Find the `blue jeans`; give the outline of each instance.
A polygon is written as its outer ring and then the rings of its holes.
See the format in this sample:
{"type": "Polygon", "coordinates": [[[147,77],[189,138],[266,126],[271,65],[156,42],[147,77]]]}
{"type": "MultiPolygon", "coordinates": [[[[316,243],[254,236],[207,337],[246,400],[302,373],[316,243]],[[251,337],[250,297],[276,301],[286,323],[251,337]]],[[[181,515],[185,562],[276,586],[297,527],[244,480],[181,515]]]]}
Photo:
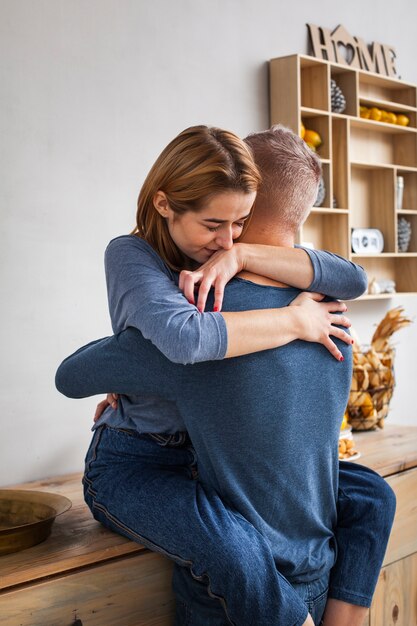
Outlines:
{"type": "MultiPolygon", "coordinates": [[[[87,454],[84,481],[85,499],[96,519],[111,529],[171,558],[180,567],[175,570],[174,586],[178,599],[178,611],[196,611],[201,624],[211,625],[210,619],[222,619],[224,624],[271,626],[299,626],[304,622],[315,591],[304,584],[300,587],[292,586],[276,569],[268,541],[236,511],[224,504],[217,493],[197,481],[196,456],[189,442],[181,447],[163,447],[149,437],[103,426],[97,429],[87,454]],[[188,572],[193,584],[204,590],[205,602],[196,609],[195,597],[190,608],[186,590],[188,572]]],[[[393,514],[392,493],[381,478],[366,468],[354,471],[355,481],[345,486],[340,512],[346,515],[347,522],[335,531],[339,545],[339,555],[335,570],[334,583],[330,582],[331,596],[350,602],[354,596],[360,601],[355,604],[369,605],[385,550],[392,521],[387,514],[380,517],[381,508],[393,514]],[[368,492],[366,486],[370,481],[373,488],[368,492]],[[372,532],[368,525],[371,516],[373,525],[372,532]],[[358,485],[363,487],[356,499],[358,485]],[[362,542],[363,536],[367,537],[364,549],[362,542]],[[344,560],[337,568],[341,554],[344,560]],[[372,560],[369,553],[377,555],[372,560]]],[[[340,474],[348,475],[353,464],[347,464],[340,474]]],[[[323,602],[325,588],[318,594],[323,602]]]]}
{"type": "MultiPolygon", "coordinates": [[[[192,578],[188,570],[175,564],[173,576],[173,588],[176,598],[176,609],[174,626],[229,626],[230,622],[227,619],[219,603],[208,596],[206,586],[192,578]]],[[[327,601],[329,577],[329,572],[318,580],[302,583],[292,583],[293,588],[305,606],[305,610],[309,612],[316,626],[320,624],[327,601]]],[[[240,623],[252,626],[262,626],[257,622],[252,622],[250,616],[240,623]]],[[[282,622],[282,626],[290,626],[291,622],[282,622]]],[[[269,626],[269,622],[261,624],[263,626],[269,626]]]]}
{"type": "Polygon", "coordinates": [[[337,509],[338,517],[337,526],[334,531],[338,551],[336,564],[331,571],[329,587],[329,597],[360,606],[366,607],[370,606],[384,557],[395,514],[396,504],[396,497],[389,484],[376,473],[368,468],[358,464],[340,460],[339,467],[339,485],[337,509]]]}

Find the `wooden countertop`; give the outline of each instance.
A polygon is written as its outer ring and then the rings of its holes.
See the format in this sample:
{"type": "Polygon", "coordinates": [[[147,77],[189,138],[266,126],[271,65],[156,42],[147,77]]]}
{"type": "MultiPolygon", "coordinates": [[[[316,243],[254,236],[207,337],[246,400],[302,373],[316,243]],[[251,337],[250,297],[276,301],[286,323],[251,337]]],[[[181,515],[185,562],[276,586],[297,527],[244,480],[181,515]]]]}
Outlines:
{"type": "Polygon", "coordinates": [[[49,539],[44,542],[25,550],[0,557],[0,594],[4,591],[23,584],[28,580],[39,581],[62,573],[66,573],[84,567],[146,551],[144,547],[105,528],[93,518],[90,511],[84,501],[81,482],[82,474],[78,473],[17,485],[12,488],[57,492],[71,499],[72,505],[70,510],[55,519],[49,539]]]}
{"type": "Polygon", "coordinates": [[[417,427],[407,426],[387,425],[383,430],[356,432],[353,435],[357,450],[362,453],[357,462],[367,466],[380,474],[381,476],[386,477],[417,466],[417,427]]]}
{"type": "MultiPolygon", "coordinates": [[[[27,581],[42,580],[87,566],[93,566],[100,563],[127,557],[146,551],[144,547],[106,529],[93,519],[83,499],[80,473],[17,485],[15,488],[56,492],[70,498],[73,504],[70,510],[57,518],[53,526],[51,535],[45,542],[26,550],[13,554],[0,557],[0,593],[22,585],[27,581]]],[[[384,430],[359,433],[354,433],[356,448],[362,453],[358,462],[370,467],[385,477],[417,466],[417,427],[406,427],[387,425],[384,430]]]]}

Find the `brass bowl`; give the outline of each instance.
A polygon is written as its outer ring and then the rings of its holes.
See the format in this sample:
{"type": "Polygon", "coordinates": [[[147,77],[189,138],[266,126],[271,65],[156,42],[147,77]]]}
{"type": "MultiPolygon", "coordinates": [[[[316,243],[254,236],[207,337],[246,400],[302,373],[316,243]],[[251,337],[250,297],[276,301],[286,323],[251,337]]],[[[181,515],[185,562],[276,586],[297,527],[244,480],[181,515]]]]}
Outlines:
{"type": "Polygon", "coordinates": [[[0,556],[25,549],[44,541],[50,534],[52,525],[56,517],[69,509],[72,505],[71,501],[67,498],[58,494],[38,491],[3,489],[0,493],[0,556]]]}

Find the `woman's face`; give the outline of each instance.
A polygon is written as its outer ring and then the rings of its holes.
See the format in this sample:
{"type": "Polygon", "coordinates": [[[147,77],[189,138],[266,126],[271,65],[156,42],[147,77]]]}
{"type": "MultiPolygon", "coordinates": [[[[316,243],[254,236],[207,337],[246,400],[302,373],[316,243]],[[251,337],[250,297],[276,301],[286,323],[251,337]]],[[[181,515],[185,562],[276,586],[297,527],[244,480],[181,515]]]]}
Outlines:
{"type": "MultiPolygon", "coordinates": [[[[234,240],[240,236],[244,223],[249,216],[256,196],[256,192],[245,193],[241,192],[225,192],[214,195],[199,212],[189,211],[181,215],[174,213],[167,203],[165,207],[165,215],[158,209],[167,220],[170,235],[177,246],[186,256],[201,264],[205,262],[217,251],[221,249],[231,249],[234,240]]],[[[160,194],[165,195],[158,191],[156,198],[160,194]]]]}

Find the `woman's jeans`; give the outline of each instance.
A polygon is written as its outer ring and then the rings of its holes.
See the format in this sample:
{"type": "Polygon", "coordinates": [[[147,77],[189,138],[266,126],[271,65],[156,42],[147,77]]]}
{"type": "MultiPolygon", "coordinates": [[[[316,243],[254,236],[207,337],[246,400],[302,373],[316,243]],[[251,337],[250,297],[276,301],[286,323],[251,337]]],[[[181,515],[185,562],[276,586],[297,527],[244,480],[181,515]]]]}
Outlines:
{"type": "MultiPolygon", "coordinates": [[[[308,610],[316,610],[308,603],[317,599],[316,624],[319,622],[327,591],[327,579],[292,586],[276,569],[268,541],[238,513],[222,502],[217,493],[198,482],[195,453],[189,442],[182,446],[173,447],[160,445],[152,437],[102,426],[95,431],[86,459],[84,482],[85,499],[95,518],[109,528],[171,558],[176,564],[174,575],[174,589],[178,600],[176,626],[221,626],[225,625],[300,626],[306,619],[308,610]]],[[[335,533],[338,544],[338,559],[331,575],[329,595],[351,603],[369,606],[385,551],[395,507],[395,499],[388,485],[372,471],[357,465],[345,463],[341,468],[341,482],[345,486],[340,490],[339,509],[341,518],[335,533]]]]}

